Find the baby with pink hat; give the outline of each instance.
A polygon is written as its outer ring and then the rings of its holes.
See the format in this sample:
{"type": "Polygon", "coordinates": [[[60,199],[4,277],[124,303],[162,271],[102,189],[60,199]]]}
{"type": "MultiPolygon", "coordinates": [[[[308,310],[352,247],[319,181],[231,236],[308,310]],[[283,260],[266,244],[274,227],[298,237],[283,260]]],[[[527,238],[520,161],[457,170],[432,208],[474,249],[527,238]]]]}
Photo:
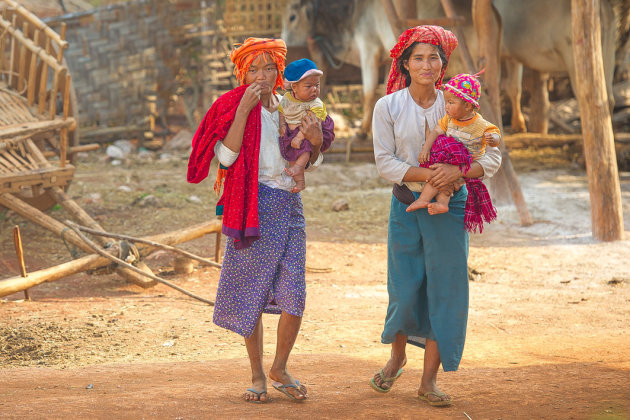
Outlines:
{"type": "MultiPolygon", "coordinates": [[[[463,174],[467,171],[471,162],[484,155],[486,146],[498,147],[501,140],[500,130],[493,124],[485,120],[478,112],[481,89],[478,77],[481,72],[473,75],[460,74],[452,78],[443,86],[446,114],[428,135],[418,158],[420,166],[428,167],[436,163],[447,163],[460,166],[463,174]]],[[[465,180],[469,195],[466,205],[466,227],[469,231],[482,230],[484,221],[489,222],[496,218],[496,210],[484,185],[479,179],[465,180]]],[[[450,195],[438,190],[427,183],[424,187],[419,198],[407,208],[408,212],[427,207],[429,214],[447,213],[450,195]],[[431,202],[434,197],[436,202],[431,202]]],[[[462,178],[461,185],[465,184],[462,178]]]]}

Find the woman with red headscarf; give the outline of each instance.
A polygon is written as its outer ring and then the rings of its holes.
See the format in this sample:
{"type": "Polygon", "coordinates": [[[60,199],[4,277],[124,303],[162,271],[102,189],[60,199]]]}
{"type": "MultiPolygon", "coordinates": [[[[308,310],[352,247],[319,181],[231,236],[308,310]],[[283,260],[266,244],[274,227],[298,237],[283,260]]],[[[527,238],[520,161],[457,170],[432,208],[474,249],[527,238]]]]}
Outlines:
{"type": "Polygon", "coordinates": [[[457,370],[462,356],[466,330],[468,306],[468,234],[464,225],[465,206],[467,195],[466,187],[455,191],[455,184],[461,177],[470,178],[491,177],[498,169],[502,160],[499,150],[490,146],[483,157],[472,163],[467,173],[461,174],[459,167],[446,164],[437,164],[429,168],[418,167],[417,159],[427,135],[445,114],[444,94],[439,89],[451,54],[457,45],[457,39],[451,32],[438,26],[420,26],[406,30],[391,51],[392,62],[386,96],[380,99],[375,106],[373,120],[373,136],[376,165],[380,175],[394,184],[388,228],[388,286],[389,302],[381,342],[392,345],[390,360],[369,382],[376,391],[387,393],[401,373],[407,361],[406,346],[408,342],[424,348],[424,369],[418,392],[418,397],[434,406],[451,405],[451,397],[440,390],[436,382],[440,363],[445,371],[457,370]],[[452,195],[448,213],[430,216],[425,208],[411,213],[406,211],[407,206],[417,198],[426,182],[452,195]]]}
{"type": "MultiPolygon", "coordinates": [[[[222,231],[228,238],[218,287],[213,319],[216,324],[244,336],[252,372],[252,385],[243,396],[246,401],[261,403],[269,401],[267,394],[267,378],[262,366],[263,344],[262,312],[281,314],[278,326],[276,355],[269,374],[273,387],[294,400],[307,399],[306,387],[287,372],[287,361],[300,328],[305,301],[305,224],[300,194],[291,193],[295,181],[284,172],[287,165],[280,152],[278,98],[275,89],[282,85],[282,72],[285,66],[286,44],[280,39],[249,38],[231,52],[235,75],[241,85],[218,98],[207,113],[195,134],[188,169],[188,182],[198,183],[208,175],[210,162],[215,155],[220,163],[215,190],[218,194],[223,184],[223,193],[217,205],[217,214],[223,214],[222,231]]],[[[302,119],[301,130],[312,146],[310,169],[316,168],[322,161],[320,150],[324,137],[332,135],[323,130],[316,116],[310,113],[302,119]]]]}

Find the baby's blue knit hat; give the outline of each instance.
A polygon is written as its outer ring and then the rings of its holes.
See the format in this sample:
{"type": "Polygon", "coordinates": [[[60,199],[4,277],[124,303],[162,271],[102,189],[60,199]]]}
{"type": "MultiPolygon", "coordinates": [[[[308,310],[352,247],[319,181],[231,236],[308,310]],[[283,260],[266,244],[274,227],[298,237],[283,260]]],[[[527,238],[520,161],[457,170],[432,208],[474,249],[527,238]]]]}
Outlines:
{"type": "Polygon", "coordinates": [[[285,89],[287,89],[286,85],[288,84],[297,82],[308,76],[315,74],[322,76],[323,72],[317,68],[316,64],[310,59],[303,58],[303,59],[296,60],[287,65],[284,72],[285,84],[285,89]]]}

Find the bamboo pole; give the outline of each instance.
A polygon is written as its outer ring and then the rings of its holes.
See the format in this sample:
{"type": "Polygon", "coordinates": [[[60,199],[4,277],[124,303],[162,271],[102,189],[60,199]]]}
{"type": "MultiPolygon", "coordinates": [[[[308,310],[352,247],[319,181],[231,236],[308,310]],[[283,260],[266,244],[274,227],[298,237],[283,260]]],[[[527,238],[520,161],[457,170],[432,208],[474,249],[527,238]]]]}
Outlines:
{"type": "MultiPolygon", "coordinates": [[[[8,87],[12,88],[15,87],[14,82],[16,67],[17,60],[16,57],[18,53],[18,48],[19,46],[15,36],[11,36],[10,54],[9,63],[9,69],[8,87]]],[[[8,32],[8,28],[13,26],[14,28],[17,19],[16,15],[12,15],[12,24],[0,17],[0,22],[6,22],[6,26],[3,25],[8,32]]]]}
{"type": "MultiPolygon", "coordinates": [[[[35,92],[37,77],[37,54],[31,54],[31,60],[28,74],[27,95],[27,102],[29,106],[33,106],[35,99],[35,92]]],[[[40,31],[35,29],[34,36],[34,42],[38,45],[39,39],[40,31]]]]}
{"type": "Polygon", "coordinates": [[[44,31],[45,34],[59,44],[63,48],[67,48],[68,44],[65,40],[60,37],[53,29],[48,26],[35,15],[15,1],[13,0],[2,0],[18,13],[24,17],[28,22],[38,29],[44,31]]]}
{"type": "Polygon", "coordinates": [[[28,123],[28,128],[24,128],[24,124],[16,124],[9,126],[2,127],[2,132],[0,132],[0,140],[11,138],[18,136],[23,136],[36,134],[41,132],[50,131],[61,128],[65,126],[70,128],[77,125],[73,117],[66,120],[58,119],[33,122],[28,123]]]}
{"type": "Polygon", "coordinates": [[[63,66],[59,64],[55,58],[51,56],[46,54],[44,49],[39,46],[34,44],[32,40],[26,37],[13,25],[9,22],[0,17],[0,26],[5,30],[12,35],[14,43],[17,44],[18,43],[14,41],[19,41],[24,48],[28,48],[32,53],[36,54],[44,61],[57,71],[61,71],[63,68],[63,66]]]}
{"type": "MultiPolygon", "coordinates": [[[[48,65],[44,61],[42,68],[40,83],[39,91],[38,106],[38,110],[40,114],[44,113],[46,106],[47,85],[48,77],[48,65]]],[[[50,38],[46,38],[45,53],[50,54],[52,46],[50,38]]]]}
{"type": "Polygon", "coordinates": [[[61,71],[54,71],[53,73],[52,88],[50,92],[49,115],[49,119],[54,119],[56,112],[56,102],[58,92],[59,82],[60,77],[64,74],[65,69],[61,71]]]}
{"type": "MultiPolygon", "coordinates": [[[[26,278],[17,276],[2,280],[0,280],[0,298],[46,282],[51,282],[78,273],[110,264],[109,260],[101,256],[92,254],[60,265],[37,271],[28,274],[26,278]]],[[[174,245],[196,239],[210,233],[216,233],[221,231],[222,223],[217,219],[212,221],[189,227],[181,230],[145,237],[143,239],[163,244],[174,245]]],[[[150,252],[156,248],[149,245],[139,244],[138,249],[142,255],[150,252]]],[[[76,235],[73,231],[69,232],[76,235]]]]}
{"type": "MultiPolygon", "coordinates": [[[[68,128],[67,126],[63,126],[60,131],[60,166],[65,167],[67,158],[68,128]]],[[[63,95],[63,112],[62,117],[65,122],[68,118],[69,110],[70,92],[71,74],[66,74],[64,90],[63,95]]]]}
{"type": "Polygon", "coordinates": [[[623,239],[624,229],[621,196],[611,118],[605,83],[601,43],[600,0],[572,0],[572,37],[576,79],[580,81],[576,87],[576,95],[578,99],[582,129],[584,136],[584,150],[589,188],[593,237],[603,241],[611,241],[623,239]]]}
{"type": "MultiPolygon", "coordinates": [[[[19,226],[15,225],[13,229],[13,233],[14,243],[18,260],[20,266],[21,274],[23,278],[27,277],[27,274],[23,254],[23,250],[20,232],[19,226]]],[[[24,289],[25,300],[30,300],[29,289],[24,289]]]]}
{"type": "MultiPolygon", "coordinates": [[[[22,89],[24,88],[24,82],[25,84],[24,76],[26,72],[26,65],[28,49],[25,45],[21,45],[20,48],[18,71],[19,76],[17,82],[18,82],[17,87],[18,92],[22,93],[22,89]]],[[[25,35],[28,30],[28,23],[24,21],[22,30],[25,35]]]]}

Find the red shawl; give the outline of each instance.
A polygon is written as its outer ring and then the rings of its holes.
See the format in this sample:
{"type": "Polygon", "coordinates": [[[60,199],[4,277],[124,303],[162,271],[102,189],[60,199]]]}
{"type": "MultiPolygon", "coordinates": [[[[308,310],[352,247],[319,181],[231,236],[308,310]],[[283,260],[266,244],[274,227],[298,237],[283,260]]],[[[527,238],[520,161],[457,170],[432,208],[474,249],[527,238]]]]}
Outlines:
{"type": "MultiPolygon", "coordinates": [[[[251,111],[247,119],[241,149],[236,161],[228,168],[222,195],[217,205],[217,214],[223,214],[222,233],[234,239],[234,245],[236,249],[248,248],[260,235],[258,213],[258,174],[261,131],[261,106],[259,102],[251,111]]],[[[216,142],[225,138],[234,119],[237,108],[248,85],[243,85],[224,94],[215,101],[199,126],[192,141],[192,151],[188,162],[187,180],[191,183],[198,183],[207,177],[211,161],[215,155],[214,150],[216,142]]]]}

